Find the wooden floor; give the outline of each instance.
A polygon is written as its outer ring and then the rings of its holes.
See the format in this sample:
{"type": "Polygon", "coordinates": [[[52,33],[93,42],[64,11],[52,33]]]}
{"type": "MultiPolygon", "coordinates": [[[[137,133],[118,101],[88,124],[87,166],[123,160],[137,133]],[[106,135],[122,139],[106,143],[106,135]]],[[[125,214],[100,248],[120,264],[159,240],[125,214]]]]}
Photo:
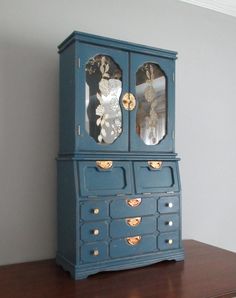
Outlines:
{"type": "Polygon", "coordinates": [[[171,298],[175,297],[182,298],[236,297],[236,254],[211,246],[196,241],[186,240],[184,243],[186,258],[184,262],[165,262],[137,269],[115,272],[100,273],[92,276],[85,280],[77,281],[72,280],[69,275],[56,265],[54,260],[41,261],[0,267],[0,297],[3,298],[72,298],[140,298],[171,298]]]}

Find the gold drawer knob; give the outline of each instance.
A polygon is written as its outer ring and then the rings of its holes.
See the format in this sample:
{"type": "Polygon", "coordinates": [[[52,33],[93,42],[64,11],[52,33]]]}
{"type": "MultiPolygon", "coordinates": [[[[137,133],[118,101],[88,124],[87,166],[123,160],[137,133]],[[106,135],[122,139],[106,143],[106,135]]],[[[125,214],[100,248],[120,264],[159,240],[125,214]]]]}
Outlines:
{"type": "Polygon", "coordinates": [[[171,202],[169,203],[167,203],[166,206],[170,208],[174,207],[173,206],[173,203],[171,202]]]}
{"type": "Polygon", "coordinates": [[[99,233],[99,229],[94,229],[93,231],[93,235],[97,236],[98,234],[99,236],[100,231],[99,233]]]}
{"type": "Polygon", "coordinates": [[[141,240],[141,236],[135,236],[133,237],[127,237],[126,240],[128,243],[129,244],[133,246],[138,244],[141,240]]]}
{"type": "Polygon", "coordinates": [[[92,256],[98,256],[99,254],[99,250],[95,249],[92,254],[94,255],[92,256]]]}
{"type": "Polygon", "coordinates": [[[155,169],[160,169],[162,165],[162,161],[148,161],[148,164],[150,168],[155,169]]]}
{"type": "Polygon", "coordinates": [[[97,215],[97,213],[98,215],[100,211],[99,208],[95,208],[94,210],[93,208],[93,214],[97,215]]]}
{"type": "Polygon", "coordinates": [[[113,165],[113,161],[108,161],[102,160],[104,161],[96,161],[96,164],[98,168],[105,170],[110,169],[113,165]]]}
{"type": "Polygon", "coordinates": [[[173,240],[172,239],[169,239],[165,241],[170,245],[174,244],[173,243],[173,240]]]}
{"type": "Polygon", "coordinates": [[[129,205],[131,207],[136,207],[140,205],[142,200],[141,198],[137,198],[133,199],[130,199],[126,200],[127,205],[129,205]]]}
{"type": "Polygon", "coordinates": [[[141,221],[141,217],[137,217],[135,218],[127,218],[126,220],[126,224],[130,226],[134,227],[139,225],[141,221]]]}
{"type": "Polygon", "coordinates": [[[170,221],[166,223],[168,226],[173,226],[173,221],[170,221]]]}

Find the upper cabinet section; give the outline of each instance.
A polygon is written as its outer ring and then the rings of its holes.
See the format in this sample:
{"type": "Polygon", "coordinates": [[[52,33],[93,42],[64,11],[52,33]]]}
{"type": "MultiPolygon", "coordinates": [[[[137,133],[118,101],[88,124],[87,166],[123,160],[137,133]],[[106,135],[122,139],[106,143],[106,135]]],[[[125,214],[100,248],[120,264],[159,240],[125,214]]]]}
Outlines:
{"type": "Polygon", "coordinates": [[[174,77],[176,53],[115,40],[82,33],[75,33],[70,36],[59,46],[60,62],[60,154],[70,154],[94,152],[106,153],[119,152],[174,152],[174,77]]]}

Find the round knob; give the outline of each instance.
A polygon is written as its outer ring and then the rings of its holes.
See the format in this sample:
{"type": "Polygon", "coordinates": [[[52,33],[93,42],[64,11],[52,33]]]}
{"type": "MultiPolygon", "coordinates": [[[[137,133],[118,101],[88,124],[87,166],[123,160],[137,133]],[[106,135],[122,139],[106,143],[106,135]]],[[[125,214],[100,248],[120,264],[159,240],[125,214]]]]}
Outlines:
{"type": "Polygon", "coordinates": [[[174,207],[173,206],[173,203],[171,202],[166,204],[168,205],[167,206],[170,208],[174,207]]]}
{"type": "Polygon", "coordinates": [[[173,221],[170,221],[168,222],[167,223],[168,226],[173,226],[173,221]]]}
{"type": "Polygon", "coordinates": [[[98,256],[99,255],[99,251],[98,250],[94,250],[93,252],[93,256],[98,256]]]}
{"type": "Polygon", "coordinates": [[[99,214],[99,210],[100,212],[99,208],[95,208],[93,211],[94,214],[99,214]]]}
{"type": "Polygon", "coordinates": [[[94,229],[93,231],[93,235],[97,236],[98,234],[99,236],[99,229],[94,229]]]}
{"type": "Polygon", "coordinates": [[[168,239],[167,242],[170,246],[171,245],[173,244],[173,240],[172,239],[168,239]]]}

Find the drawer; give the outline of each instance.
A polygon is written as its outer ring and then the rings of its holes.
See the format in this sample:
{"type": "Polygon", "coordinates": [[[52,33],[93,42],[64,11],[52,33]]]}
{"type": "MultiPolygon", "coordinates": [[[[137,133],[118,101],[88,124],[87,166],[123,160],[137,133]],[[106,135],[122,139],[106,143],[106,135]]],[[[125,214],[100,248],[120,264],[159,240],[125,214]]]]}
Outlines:
{"type": "Polygon", "coordinates": [[[96,262],[108,259],[108,244],[105,242],[94,242],[96,243],[91,243],[83,245],[81,248],[81,260],[84,262],[96,262]]]}
{"type": "Polygon", "coordinates": [[[175,232],[165,233],[159,234],[158,239],[158,248],[161,250],[166,250],[175,249],[179,248],[179,231],[175,232]]]}
{"type": "Polygon", "coordinates": [[[179,215],[175,214],[169,214],[167,215],[160,215],[160,217],[158,219],[158,230],[161,232],[167,232],[177,230],[179,229],[179,215]]]}
{"type": "Polygon", "coordinates": [[[128,194],[132,193],[131,166],[131,162],[113,161],[112,168],[106,169],[101,169],[96,163],[96,161],[82,161],[78,163],[79,167],[80,183],[80,190],[82,196],[102,196],[107,195],[128,194]]]}
{"type": "Polygon", "coordinates": [[[161,213],[174,213],[179,211],[179,198],[176,196],[173,196],[169,197],[163,197],[159,198],[158,203],[158,211],[161,213]]]}
{"type": "Polygon", "coordinates": [[[178,191],[179,187],[177,173],[177,162],[173,162],[165,161],[161,163],[161,167],[156,169],[152,168],[153,167],[148,164],[148,160],[144,162],[134,162],[134,168],[135,188],[137,193],[146,193],[174,191],[178,191]]]}
{"type": "Polygon", "coordinates": [[[107,218],[109,214],[109,207],[108,202],[100,201],[87,201],[89,202],[85,202],[81,203],[81,218],[86,221],[99,220],[107,218]]]}
{"type": "Polygon", "coordinates": [[[111,202],[110,209],[110,215],[112,218],[137,217],[135,216],[151,215],[155,213],[156,211],[156,199],[152,198],[148,198],[134,197],[135,198],[123,199],[116,199],[111,202]]]}
{"type": "Polygon", "coordinates": [[[91,242],[99,240],[103,240],[107,238],[108,236],[108,223],[106,222],[94,222],[90,223],[85,223],[81,225],[81,240],[89,242],[91,242]]]}
{"type": "Polygon", "coordinates": [[[147,253],[149,252],[153,252],[156,248],[156,237],[153,235],[143,235],[145,236],[140,236],[127,238],[119,239],[111,241],[110,246],[110,254],[112,258],[115,258],[129,256],[147,253]]]}
{"type": "Polygon", "coordinates": [[[156,219],[153,215],[152,217],[134,217],[123,219],[117,220],[113,220],[110,225],[110,236],[114,238],[117,238],[127,236],[132,236],[140,234],[145,234],[152,233],[156,231],[156,219]]]}

